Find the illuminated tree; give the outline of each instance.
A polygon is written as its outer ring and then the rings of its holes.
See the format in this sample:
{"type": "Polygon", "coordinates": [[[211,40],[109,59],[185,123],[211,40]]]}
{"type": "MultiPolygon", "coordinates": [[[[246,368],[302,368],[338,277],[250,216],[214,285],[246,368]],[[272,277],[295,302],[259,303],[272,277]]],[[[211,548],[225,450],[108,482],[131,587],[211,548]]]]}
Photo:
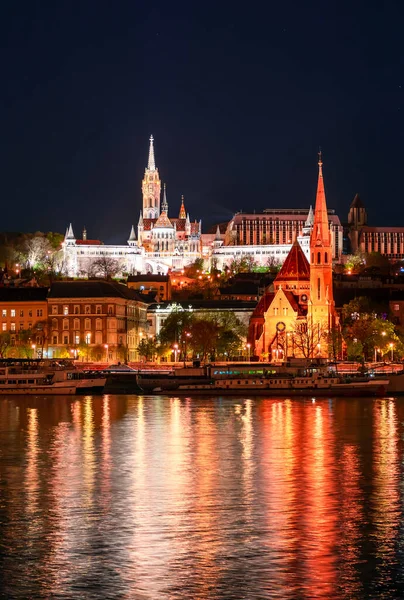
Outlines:
{"type": "Polygon", "coordinates": [[[120,266],[117,260],[107,256],[102,256],[92,262],[89,272],[89,277],[98,277],[109,280],[117,276],[120,272],[120,266]]]}

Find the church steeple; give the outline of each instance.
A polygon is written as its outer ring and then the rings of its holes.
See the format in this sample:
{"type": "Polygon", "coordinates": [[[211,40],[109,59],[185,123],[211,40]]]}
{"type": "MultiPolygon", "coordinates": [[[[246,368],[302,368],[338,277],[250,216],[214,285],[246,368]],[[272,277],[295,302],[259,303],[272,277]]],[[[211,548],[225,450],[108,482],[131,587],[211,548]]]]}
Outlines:
{"type": "Polygon", "coordinates": [[[161,184],[158,171],[156,167],[154,149],[154,139],[151,134],[150,139],[148,162],[142,183],[143,207],[143,217],[149,219],[157,219],[160,213],[160,204],[161,184]]]}
{"type": "Polygon", "coordinates": [[[334,318],[332,263],[332,247],[322,169],[322,156],[320,151],[318,164],[319,168],[314,220],[310,240],[310,297],[309,312],[310,326],[318,340],[316,354],[317,356],[328,357],[328,346],[325,334],[330,331],[334,318]]]}
{"type": "Polygon", "coordinates": [[[148,167],[147,167],[149,171],[155,171],[156,169],[155,163],[154,148],[154,144],[153,146],[154,139],[152,134],[149,139],[150,143],[149,148],[148,167]]]}
{"type": "Polygon", "coordinates": [[[313,227],[311,238],[316,243],[330,245],[330,234],[326,201],[323,177],[322,168],[323,163],[322,160],[322,154],[320,150],[318,164],[319,168],[317,189],[313,227]]]}
{"type": "Polygon", "coordinates": [[[181,205],[179,214],[179,218],[182,219],[186,219],[186,213],[184,203],[184,197],[182,194],[181,199],[181,205]]]}
{"type": "Polygon", "coordinates": [[[168,204],[166,194],[166,184],[164,184],[163,199],[162,205],[161,207],[161,211],[164,212],[168,213],[168,204]]]}

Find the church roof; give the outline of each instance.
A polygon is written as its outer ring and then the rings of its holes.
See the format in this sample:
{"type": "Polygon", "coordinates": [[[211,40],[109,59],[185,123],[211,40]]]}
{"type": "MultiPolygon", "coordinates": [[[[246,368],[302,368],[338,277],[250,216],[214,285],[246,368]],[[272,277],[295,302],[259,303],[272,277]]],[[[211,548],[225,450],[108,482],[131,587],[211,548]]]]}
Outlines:
{"type": "Polygon", "coordinates": [[[274,292],[267,292],[262,296],[254,310],[251,318],[262,317],[264,316],[271,304],[274,298],[275,294],[274,292]]]}
{"type": "Polygon", "coordinates": [[[351,207],[349,208],[364,208],[364,205],[359,195],[360,194],[356,194],[351,204],[351,207]]]}
{"type": "MultiPolygon", "coordinates": [[[[170,218],[169,220],[172,226],[175,224],[177,232],[181,232],[185,231],[185,227],[186,219],[174,218],[170,218]]],[[[143,223],[144,231],[150,231],[156,223],[158,219],[143,218],[143,223]]],[[[193,226],[193,222],[191,225],[191,232],[194,233],[193,226]]],[[[195,231],[197,232],[200,230],[198,229],[195,231]]]]}
{"type": "Polygon", "coordinates": [[[277,276],[275,281],[292,280],[310,280],[310,267],[307,259],[297,239],[293,244],[277,276]]]}
{"type": "Polygon", "coordinates": [[[76,240],[76,244],[79,245],[102,245],[102,242],[99,240],[76,240]]]}
{"type": "Polygon", "coordinates": [[[159,216],[155,222],[154,224],[154,228],[173,228],[173,225],[168,217],[166,212],[164,210],[159,216]]]}

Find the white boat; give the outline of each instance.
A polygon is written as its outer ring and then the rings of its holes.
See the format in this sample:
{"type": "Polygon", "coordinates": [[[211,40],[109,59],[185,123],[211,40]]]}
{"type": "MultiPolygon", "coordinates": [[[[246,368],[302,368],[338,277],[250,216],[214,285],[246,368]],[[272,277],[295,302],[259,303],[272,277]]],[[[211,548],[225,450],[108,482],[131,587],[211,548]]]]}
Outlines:
{"type": "Polygon", "coordinates": [[[80,371],[66,361],[31,360],[27,359],[2,359],[0,363],[0,395],[69,395],[97,393],[102,392],[106,382],[106,378],[95,374],[88,374],[80,371]]]}

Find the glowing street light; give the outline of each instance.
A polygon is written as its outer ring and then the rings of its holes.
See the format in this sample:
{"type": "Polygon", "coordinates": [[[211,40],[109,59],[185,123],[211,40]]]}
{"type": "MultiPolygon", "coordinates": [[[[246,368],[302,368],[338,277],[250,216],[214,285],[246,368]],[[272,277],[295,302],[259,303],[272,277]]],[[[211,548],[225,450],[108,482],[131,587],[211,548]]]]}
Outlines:
{"type": "Polygon", "coordinates": [[[173,346],[174,358],[174,362],[177,362],[178,350],[178,345],[176,342],[173,346]]]}
{"type": "Polygon", "coordinates": [[[393,355],[394,351],[394,345],[395,344],[391,343],[389,345],[391,353],[391,362],[393,362],[394,354],[393,355]]]}
{"type": "Polygon", "coordinates": [[[250,353],[251,345],[252,344],[248,343],[246,344],[247,350],[248,361],[250,361],[250,353]]]}
{"type": "Polygon", "coordinates": [[[108,344],[104,344],[104,347],[106,351],[106,360],[108,364],[109,359],[108,350],[109,346],[108,344]]]}
{"type": "Polygon", "coordinates": [[[33,357],[35,357],[36,344],[32,344],[31,347],[33,351],[33,357]]]}

